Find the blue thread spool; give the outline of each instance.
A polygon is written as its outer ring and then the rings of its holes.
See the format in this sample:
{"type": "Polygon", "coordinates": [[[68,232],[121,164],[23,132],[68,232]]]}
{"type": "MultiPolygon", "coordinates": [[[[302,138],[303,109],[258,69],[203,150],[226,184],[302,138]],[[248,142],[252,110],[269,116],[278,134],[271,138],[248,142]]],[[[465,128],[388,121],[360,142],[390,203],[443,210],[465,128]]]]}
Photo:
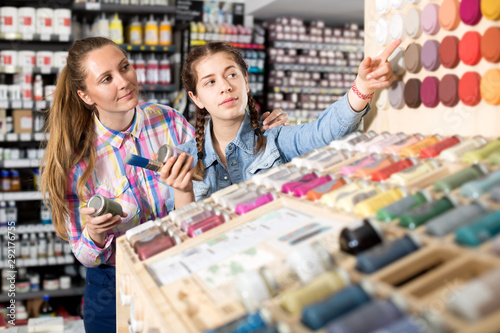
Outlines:
{"type": "Polygon", "coordinates": [[[259,312],[252,314],[248,314],[238,319],[213,330],[207,330],[203,333],[231,333],[235,332],[240,333],[249,333],[254,332],[263,328],[267,327],[266,323],[259,312]]]}
{"type": "Polygon", "coordinates": [[[355,310],[350,312],[329,324],[326,330],[330,333],[368,333],[380,328],[385,327],[398,320],[404,316],[404,311],[405,307],[399,299],[394,298],[387,300],[378,299],[368,303],[355,310]]]}
{"type": "Polygon", "coordinates": [[[322,301],[304,308],[302,314],[301,322],[310,329],[315,330],[322,328],[329,322],[369,302],[373,293],[371,285],[366,282],[363,282],[359,285],[352,285],[345,288],[328,298],[322,301]]]}
{"type": "Polygon", "coordinates": [[[416,235],[408,233],[405,237],[396,239],[392,241],[380,244],[356,256],[356,269],[366,274],[370,274],[419,249],[421,245],[420,239],[416,235]]]}

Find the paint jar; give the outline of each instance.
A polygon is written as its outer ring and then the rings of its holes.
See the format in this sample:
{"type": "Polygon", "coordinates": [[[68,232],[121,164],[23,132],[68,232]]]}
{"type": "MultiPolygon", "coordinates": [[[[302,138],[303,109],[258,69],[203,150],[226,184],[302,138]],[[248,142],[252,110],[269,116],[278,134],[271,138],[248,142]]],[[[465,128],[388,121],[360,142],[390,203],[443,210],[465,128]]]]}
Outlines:
{"type": "Polygon", "coordinates": [[[414,229],[424,224],[431,219],[443,213],[448,211],[457,206],[457,202],[455,198],[450,196],[445,196],[438,200],[433,200],[415,208],[408,212],[400,216],[399,225],[410,229],[414,229]]]}
{"type": "Polygon", "coordinates": [[[7,67],[11,67],[7,70],[9,71],[13,71],[16,69],[14,68],[18,66],[18,55],[17,51],[11,50],[4,50],[0,51],[0,66],[7,67]]]}
{"type": "Polygon", "coordinates": [[[307,327],[312,330],[317,330],[324,327],[327,323],[340,317],[368,303],[372,298],[374,291],[372,285],[363,280],[360,284],[348,286],[329,297],[317,303],[304,307],[301,318],[301,322],[307,327]]]}
{"type": "Polygon", "coordinates": [[[480,164],[476,164],[470,167],[465,168],[453,174],[439,180],[435,182],[434,187],[434,191],[448,193],[464,184],[468,182],[476,179],[488,173],[488,169],[484,165],[480,164]]]}
{"type": "Polygon", "coordinates": [[[500,140],[496,140],[492,141],[481,148],[477,150],[470,151],[466,153],[462,156],[462,162],[470,164],[477,163],[487,158],[492,154],[496,152],[500,151],[500,140]]]}
{"type": "Polygon", "coordinates": [[[119,215],[117,216],[122,216],[123,212],[121,205],[114,201],[100,194],[96,194],[90,198],[86,206],[90,208],[95,208],[95,212],[91,215],[95,217],[104,215],[110,213],[114,216],[119,215]]]}
{"type": "Polygon", "coordinates": [[[53,53],[53,61],[54,67],[59,68],[57,69],[62,70],[67,63],[68,52],[66,51],[57,51],[53,53]]]}
{"type": "Polygon", "coordinates": [[[310,245],[299,248],[288,255],[286,261],[287,265],[293,270],[303,285],[305,285],[324,272],[331,269],[334,266],[333,259],[324,247],[319,242],[315,242],[310,245]]]}
{"type": "Polygon", "coordinates": [[[356,264],[355,268],[359,271],[366,274],[371,274],[388,265],[406,256],[407,255],[416,251],[422,246],[420,239],[414,234],[410,233],[403,237],[395,239],[391,241],[385,242],[361,253],[356,256],[356,264]]]}
{"type": "Polygon", "coordinates": [[[36,11],[36,32],[41,35],[50,36],[54,31],[53,21],[54,15],[54,10],[50,8],[47,8],[43,7],[41,8],[37,8],[36,11]]]}
{"type": "Polygon", "coordinates": [[[492,313],[500,308],[500,287],[498,283],[500,276],[500,269],[497,268],[470,281],[461,288],[460,292],[454,293],[447,299],[447,307],[452,311],[458,314],[463,318],[469,321],[476,321],[492,313]]]}
{"type": "Polygon", "coordinates": [[[394,202],[397,201],[407,195],[407,191],[403,188],[393,188],[375,195],[374,196],[356,204],[353,209],[354,213],[361,216],[366,217],[370,216],[376,213],[380,209],[384,207],[389,205],[394,202]]]}
{"type": "Polygon", "coordinates": [[[53,33],[60,35],[71,35],[71,9],[59,8],[54,10],[53,14],[54,22],[53,33]]]}
{"type": "Polygon", "coordinates": [[[450,162],[456,162],[460,161],[463,155],[468,152],[479,148],[485,145],[488,141],[484,138],[480,136],[478,136],[471,139],[462,142],[443,151],[439,154],[438,158],[450,162]]]}
{"type": "Polygon", "coordinates": [[[438,237],[443,237],[459,228],[477,220],[488,213],[489,211],[482,202],[474,202],[470,204],[459,206],[429,220],[426,225],[426,233],[438,237]]]}
{"type": "Polygon", "coordinates": [[[36,15],[36,11],[34,7],[20,7],[18,10],[18,32],[23,34],[23,39],[33,39],[33,35],[36,31],[35,27],[36,15]]]}
{"type": "Polygon", "coordinates": [[[301,312],[303,308],[317,302],[334,293],[344,288],[350,283],[348,274],[342,268],[337,268],[337,269],[323,273],[312,280],[306,285],[298,289],[289,291],[281,294],[281,307],[288,312],[295,315],[301,312]]]}
{"type": "Polygon", "coordinates": [[[18,31],[18,10],[16,7],[4,6],[0,8],[0,18],[1,16],[0,33],[10,34],[19,32],[18,31]]]}
{"type": "Polygon", "coordinates": [[[36,67],[37,67],[43,72],[50,72],[50,71],[53,66],[53,52],[49,51],[37,51],[36,54],[36,67]]]}
{"type": "Polygon", "coordinates": [[[500,232],[500,209],[489,214],[484,216],[477,220],[465,226],[458,229],[455,234],[455,241],[456,243],[472,247],[478,246],[492,238],[500,232]]]}
{"type": "Polygon", "coordinates": [[[339,242],[341,251],[354,255],[358,254],[370,248],[383,242],[385,235],[381,228],[378,226],[378,222],[370,219],[366,219],[355,223],[351,223],[340,232],[339,242]]]}
{"type": "Polygon", "coordinates": [[[19,51],[18,54],[18,65],[23,68],[23,70],[30,73],[33,72],[36,62],[36,55],[35,51],[19,51]]]}
{"type": "Polygon", "coordinates": [[[328,333],[333,333],[348,332],[352,333],[371,332],[389,325],[403,317],[407,307],[405,302],[399,297],[393,297],[387,300],[379,299],[373,300],[335,320],[328,325],[326,329],[328,333]]]}

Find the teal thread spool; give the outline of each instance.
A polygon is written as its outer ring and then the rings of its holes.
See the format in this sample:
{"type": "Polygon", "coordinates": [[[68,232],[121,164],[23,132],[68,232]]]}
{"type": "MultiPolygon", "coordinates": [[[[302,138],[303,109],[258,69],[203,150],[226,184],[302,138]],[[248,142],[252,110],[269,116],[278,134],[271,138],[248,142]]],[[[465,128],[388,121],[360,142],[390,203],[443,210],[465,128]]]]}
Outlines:
{"type": "Polygon", "coordinates": [[[465,197],[475,199],[488,192],[496,186],[500,185],[500,170],[491,173],[480,179],[468,182],[461,186],[460,190],[460,194],[465,197]]]}
{"type": "Polygon", "coordinates": [[[401,216],[399,221],[399,225],[410,229],[414,229],[424,224],[431,219],[451,209],[456,206],[455,200],[448,196],[446,196],[440,199],[432,201],[415,208],[401,216]]]}
{"type": "Polygon", "coordinates": [[[96,209],[96,211],[91,215],[95,217],[104,215],[110,213],[114,216],[117,215],[122,216],[123,212],[121,205],[114,201],[100,194],[96,194],[90,198],[87,204],[87,207],[96,209]]]}
{"type": "Polygon", "coordinates": [[[468,167],[457,172],[453,174],[439,180],[434,184],[434,191],[448,193],[454,189],[459,187],[465,183],[476,179],[488,173],[488,169],[484,165],[480,164],[475,164],[474,166],[468,167]]]}
{"type": "Polygon", "coordinates": [[[426,233],[438,237],[442,237],[473,221],[477,220],[489,212],[490,211],[479,202],[473,202],[473,203],[452,209],[428,221],[426,225],[426,233]]]}
{"type": "Polygon", "coordinates": [[[455,242],[464,245],[472,247],[478,246],[492,238],[500,232],[500,209],[487,215],[483,217],[469,225],[462,227],[456,231],[455,236],[455,242]]]}

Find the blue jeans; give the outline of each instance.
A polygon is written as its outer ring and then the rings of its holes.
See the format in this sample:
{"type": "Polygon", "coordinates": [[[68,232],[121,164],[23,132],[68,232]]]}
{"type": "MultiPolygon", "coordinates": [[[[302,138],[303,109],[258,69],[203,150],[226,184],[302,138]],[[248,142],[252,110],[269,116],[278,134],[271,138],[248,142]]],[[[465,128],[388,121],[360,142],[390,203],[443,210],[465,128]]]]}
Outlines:
{"type": "Polygon", "coordinates": [[[102,266],[87,269],[86,280],[86,284],[84,296],[83,317],[85,329],[86,333],[116,333],[116,288],[115,267],[111,266],[101,265],[102,266]]]}

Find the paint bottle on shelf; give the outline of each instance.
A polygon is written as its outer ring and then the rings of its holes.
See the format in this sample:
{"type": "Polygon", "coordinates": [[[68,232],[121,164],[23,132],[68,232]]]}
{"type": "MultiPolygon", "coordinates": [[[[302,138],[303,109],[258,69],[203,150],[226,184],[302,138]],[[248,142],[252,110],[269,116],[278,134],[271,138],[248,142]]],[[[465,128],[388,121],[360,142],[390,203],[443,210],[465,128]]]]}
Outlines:
{"type": "Polygon", "coordinates": [[[153,53],[150,59],[148,60],[146,68],[146,83],[149,84],[158,84],[159,82],[159,66],[158,61],[155,57],[153,53]]]}
{"type": "Polygon", "coordinates": [[[165,54],[160,62],[159,69],[159,84],[171,84],[171,70],[170,63],[167,56],[165,54]]]}
{"type": "Polygon", "coordinates": [[[154,18],[155,17],[151,14],[149,19],[146,23],[145,27],[144,42],[147,45],[157,45],[158,43],[158,25],[154,18]]]}
{"type": "Polygon", "coordinates": [[[139,84],[145,84],[146,82],[146,71],[144,59],[143,60],[142,56],[140,52],[137,56],[137,58],[135,60],[135,67],[137,78],[138,85],[139,84]]]}
{"type": "Polygon", "coordinates": [[[162,45],[171,45],[172,43],[172,27],[171,23],[168,19],[167,15],[164,15],[163,19],[160,24],[159,35],[159,44],[162,45]]]}
{"type": "Polygon", "coordinates": [[[35,79],[33,85],[33,99],[36,101],[41,101],[43,98],[43,83],[42,78],[40,74],[35,75],[35,79]]]}
{"type": "Polygon", "coordinates": [[[118,44],[123,44],[124,40],[123,35],[123,27],[122,22],[117,13],[115,13],[112,19],[109,24],[109,38],[118,44]]]}
{"type": "Polygon", "coordinates": [[[143,40],[143,31],[142,26],[137,16],[134,16],[131,23],[128,28],[128,41],[129,43],[134,45],[138,45],[142,44],[143,40]]]}

